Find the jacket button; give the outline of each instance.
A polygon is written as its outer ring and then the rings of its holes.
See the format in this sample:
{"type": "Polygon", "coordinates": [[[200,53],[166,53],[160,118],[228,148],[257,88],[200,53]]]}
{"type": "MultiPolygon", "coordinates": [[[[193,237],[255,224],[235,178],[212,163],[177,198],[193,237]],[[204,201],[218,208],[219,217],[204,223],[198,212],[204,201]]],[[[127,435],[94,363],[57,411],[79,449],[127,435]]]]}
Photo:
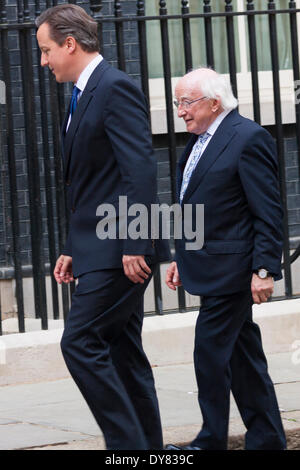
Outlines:
{"type": "Polygon", "coordinates": [[[70,186],[71,184],[71,180],[67,180],[66,183],[67,186],[70,186]]]}
{"type": "Polygon", "coordinates": [[[75,208],[74,205],[71,209],[71,212],[74,213],[75,212],[75,208]]]}

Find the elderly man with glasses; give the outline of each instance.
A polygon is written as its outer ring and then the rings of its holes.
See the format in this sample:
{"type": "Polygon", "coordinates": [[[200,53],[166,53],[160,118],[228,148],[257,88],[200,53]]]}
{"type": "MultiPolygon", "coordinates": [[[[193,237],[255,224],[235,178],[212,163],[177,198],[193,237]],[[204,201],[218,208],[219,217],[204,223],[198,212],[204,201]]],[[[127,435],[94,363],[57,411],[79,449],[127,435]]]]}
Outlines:
{"type": "MultiPolygon", "coordinates": [[[[227,448],[230,396],[232,392],[247,430],[245,442],[246,449],[285,449],[286,442],[273,384],[268,374],[267,363],[263,350],[259,328],[252,320],[252,305],[267,301],[273,292],[274,280],[281,279],[282,229],[282,211],[280,201],[275,144],[270,134],[256,123],[241,116],[236,109],[237,101],[228,82],[212,69],[198,69],[184,76],[177,84],[175,105],[178,109],[178,116],[184,120],[188,131],[192,135],[178,164],[177,181],[178,200],[184,209],[186,203],[194,208],[198,204],[204,204],[204,243],[201,249],[187,249],[185,238],[176,240],[176,258],[167,271],[166,283],[173,291],[181,284],[191,294],[201,296],[201,305],[195,332],[194,363],[198,389],[198,398],[203,418],[202,428],[191,444],[183,448],[189,450],[221,450],[227,448]]],[[[181,449],[173,445],[168,445],[168,450],[181,449]]]]}

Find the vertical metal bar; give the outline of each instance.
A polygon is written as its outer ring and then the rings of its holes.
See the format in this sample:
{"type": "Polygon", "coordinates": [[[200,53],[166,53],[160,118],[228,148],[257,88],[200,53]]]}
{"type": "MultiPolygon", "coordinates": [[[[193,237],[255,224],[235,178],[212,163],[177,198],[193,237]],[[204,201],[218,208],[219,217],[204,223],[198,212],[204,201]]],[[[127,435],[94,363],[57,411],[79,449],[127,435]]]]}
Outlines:
{"type": "Polygon", "coordinates": [[[61,126],[63,122],[65,114],[65,103],[66,87],[65,83],[56,83],[57,91],[57,101],[58,109],[59,125],[61,126]]]}
{"type": "Polygon", "coordinates": [[[98,24],[98,35],[100,47],[100,51],[102,47],[102,46],[103,38],[102,40],[103,34],[103,30],[101,20],[103,16],[101,12],[102,8],[103,8],[102,1],[103,0],[90,0],[90,6],[91,14],[98,24]]]}
{"type": "MultiPolygon", "coordinates": [[[[59,318],[59,312],[58,291],[57,284],[54,278],[53,273],[56,262],[55,233],[54,218],[54,211],[52,193],[51,164],[49,146],[49,134],[48,130],[49,126],[47,115],[46,94],[45,78],[44,69],[40,66],[38,66],[38,73],[39,89],[41,112],[42,142],[43,154],[45,189],[46,201],[47,217],[48,239],[49,253],[50,269],[53,316],[54,320],[59,318]]],[[[40,13],[40,3],[36,0],[35,7],[35,12],[36,18],[40,13]]],[[[41,56],[39,48],[37,48],[37,54],[38,62],[40,65],[40,60],[41,56]]]]}
{"type": "MultiPolygon", "coordinates": [[[[123,26],[123,22],[117,22],[116,20],[115,25],[116,39],[117,45],[118,67],[121,70],[126,71],[126,64],[124,50],[124,41],[123,26]]],[[[114,5],[114,13],[116,18],[118,18],[122,17],[122,9],[120,1],[116,0],[115,0],[114,5]]]]}
{"type": "MultiPolygon", "coordinates": [[[[149,80],[149,74],[148,65],[147,50],[146,27],[145,21],[138,21],[138,31],[139,43],[140,59],[141,81],[142,88],[145,95],[148,101],[149,109],[150,112],[149,80]]],[[[138,0],[137,3],[137,16],[145,16],[145,10],[144,1],[138,0]]]]}
{"type": "MultiPolygon", "coordinates": [[[[57,84],[52,76],[49,78],[50,100],[51,126],[52,133],[53,147],[54,173],[56,198],[57,225],[58,231],[58,248],[60,254],[65,244],[67,229],[66,204],[64,190],[64,181],[60,145],[60,126],[63,120],[64,108],[64,88],[62,84],[57,84]]],[[[45,146],[48,131],[47,114],[47,109],[45,101],[45,90],[40,90],[41,98],[41,105],[42,119],[44,119],[44,124],[42,128],[43,134],[43,141],[45,146]]],[[[62,300],[63,316],[66,320],[69,310],[69,287],[63,283],[62,288],[62,300]]],[[[57,255],[52,241],[52,253],[50,253],[51,278],[53,293],[57,288],[57,284],[54,288],[53,269],[53,264],[57,255]]],[[[46,0],[46,8],[57,5],[57,1],[46,0]]],[[[42,88],[45,81],[45,77],[44,72],[39,72],[42,76],[42,81],[40,77],[39,83],[42,88]]],[[[56,298],[53,299],[54,311],[54,318],[58,316],[56,304],[56,298]]],[[[48,225],[48,232],[51,233],[48,225]]],[[[45,165],[45,175],[47,174],[45,165]]]]}
{"type": "MultiPolygon", "coordinates": [[[[289,1],[290,15],[290,22],[291,44],[292,50],[293,72],[294,83],[295,93],[300,84],[300,74],[299,57],[298,40],[297,17],[295,10],[297,6],[295,1],[289,1]]],[[[295,110],[296,120],[295,125],[297,144],[298,160],[298,164],[299,178],[300,180],[300,102],[299,98],[295,95],[295,110]]],[[[300,248],[300,244],[289,259],[291,263],[299,256],[300,248]]]]}
{"type": "MultiPolygon", "coordinates": [[[[237,97],[237,83],[236,72],[237,74],[236,67],[235,47],[234,24],[234,18],[231,14],[226,17],[226,27],[227,41],[228,53],[229,69],[230,79],[234,96],[237,97]]],[[[225,0],[226,5],[225,8],[225,12],[233,12],[232,0],[225,0]]]]}
{"type": "MultiPolygon", "coordinates": [[[[19,222],[18,197],[16,171],[15,147],[14,138],[13,110],[12,105],[12,91],[10,71],[10,60],[8,42],[8,29],[0,31],[2,48],[1,49],[3,68],[3,75],[6,91],[6,135],[9,179],[10,191],[11,214],[12,226],[12,254],[14,266],[14,274],[16,285],[16,296],[18,315],[18,324],[19,332],[25,332],[24,298],[23,293],[22,271],[21,256],[20,235],[19,222]]],[[[0,13],[0,23],[7,23],[6,10],[6,5],[2,1],[0,13]]]]}
{"type": "Polygon", "coordinates": [[[23,15],[22,4],[22,0],[17,0],[17,19],[18,23],[22,23],[23,21],[23,15]]]}
{"type": "MultiPolygon", "coordinates": [[[[192,57],[191,39],[190,22],[189,18],[184,18],[183,16],[182,20],[183,34],[184,45],[185,67],[186,72],[187,72],[192,69],[193,64],[192,57]]],[[[189,14],[189,1],[187,0],[182,0],[182,15],[189,14]]]]}
{"type": "Polygon", "coordinates": [[[153,276],[154,297],[155,303],[155,310],[156,314],[160,315],[164,314],[163,310],[162,295],[161,282],[160,265],[158,265],[156,270],[154,271],[153,276]]]}
{"type": "MultiPolygon", "coordinates": [[[[0,336],[2,336],[2,321],[1,306],[1,290],[0,292],[0,336]]],[[[0,138],[0,142],[1,144],[1,140],[0,138]]]]}
{"type": "MultiPolygon", "coordinates": [[[[2,119],[1,98],[0,101],[0,163],[1,163],[2,143],[2,131],[3,127],[2,126],[2,119]]],[[[0,337],[2,334],[2,315],[1,310],[2,312],[1,305],[2,307],[1,288],[1,279],[0,281],[0,337]]],[[[2,11],[3,5],[2,7],[2,2],[0,2],[0,26],[2,22],[2,11]]],[[[0,50],[1,52],[2,44],[2,38],[0,33],[0,50]]],[[[0,60],[0,64],[1,66],[1,62],[0,60]]],[[[0,82],[0,86],[2,85],[0,82]]]]}
{"type": "MultiPolygon", "coordinates": [[[[297,19],[296,12],[291,10],[296,9],[296,1],[289,1],[289,8],[291,9],[290,15],[290,23],[291,43],[292,51],[293,73],[294,82],[295,88],[295,92],[300,85],[300,74],[299,57],[298,42],[297,19]]],[[[300,100],[295,99],[295,105],[296,123],[295,123],[297,143],[298,157],[298,162],[299,178],[300,180],[300,100]]]]}
{"type": "MultiPolygon", "coordinates": [[[[148,67],[147,50],[146,27],[145,21],[138,21],[138,30],[139,46],[140,56],[141,78],[141,82],[143,91],[147,99],[148,106],[149,120],[149,124],[151,128],[151,126],[150,96],[149,95],[149,76],[148,67]]],[[[153,276],[154,296],[155,306],[155,310],[157,314],[163,314],[162,299],[161,279],[160,270],[160,266],[154,271],[153,276]]],[[[145,16],[145,8],[144,1],[138,0],[137,3],[137,16],[145,16]]]]}
{"type": "MultiPolygon", "coordinates": [[[[52,101],[52,114],[56,116],[57,121],[52,124],[54,127],[54,133],[56,137],[54,141],[55,155],[54,155],[56,179],[59,181],[59,187],[56,186],[59,228],[59,239],[60,253],[64,246],[67,237],[69,226],[69,219],[67,213],[67,209],[65,189],[65,182],[62,167],[61,142],[60,135],[60,131],[64,118],[66,110],[65,109],[65,105],[66,83],[58,83],[53,80],[51,80],[52,93],[55,88],[54,99],[56,101],[52,101]]],[[[70,292],[71,284],[62,283],[61,287],[64,322],[66,321],[70,307],[70,292]]]]}
{"type": "MultiPolygon", "coordinates": [[[[23,91],[25,124],[26,145],[30,208],[31,234],[32,258],[34,290],[36,315],[41,318],[42,329],[48,329],[45,277],[45,272],[43,242],[42,216],[40,190],[40,179],[38,153],[37,149],[34,92],[33,68],[31,52],[32,48],[31,43],[31,29],[23,29],[19,31],[23,91]]],[[[30,22],[28,0],[24,0],[24,22],[30,22]]]]}
{"type": "Polygon", "coordinates": [[[209,16],[205,16],[204,20],[205,34],[206,56],[207,62],[207,66],[213,68],[214,68],[214,58],[213,43],[212,22],[212,18],[208,15],[211,13],[211,9],[210,0],[204,0],[204,6],[203,11],[209,16]]]}
{"type": "MultiPolygon", "coordinates": [[[[167,14],[166,2],[163,0],[159,0],[159,8],[162,49],[164,74],[165,94],[167,117],[168,138],[169,150],[169,157],[171,181],[171,188],[172,202],[176,202],[176,138],[175,133],[173,109],[172,97],[171,74],[170,51],[169,46],[168,21],[165,17],[167,14]]],[[[178,295],[179,311],[185,311],[185,294],[183,288],[179,287],[177,290],[178,295]]]]}
{"type": "MultiPolygon", "coordinates": [[[[258,71],[257,54],[256,35],[255,20],[255,15],[250,14],[247,19],[248,21],[249,47],[251,71],[252,87],[253,106],[254,119],[257,123],[261,123],[260,105],[259,92],[258,71]]],[[[247,11],[254,11],[255,6],[253,0],[247,0],[247,11]]]]}
{"type": "Polygon", "coordinates": [[[275,111],[275,116],[276,138],[279,163],[279,172],[281,195],[284,214],[283,219],[283,233],[284,237],[283,254],[283,262],[285,278],[285,293],[287,297],[292,297],[292,281],[291,276],[289,232],[288,221],[287,197],[285,175],[284,146],[284,139],[282,121],[280,89],[279,70],[278,47],[277,37],[276,16],[276,7],[275,2],[269,0],[268,6],[270,42],[272,66],[274,103],[275,111]]]}
{"type": "MultiPolygon", "coordinates": [[[[57,222],[58,228],[58,241],[59,253],[61,253],[66,242],[67,230],[67,221],[66,208],[65,193],[64,189],[65,185],[62,166],[62,160],[60,144],[60,123],[58,99],[58,91],[54,77],[50,76],[49,78],[50,100],[50,105],[52,128],[53,149],[55,177],[56,201],[57,222]]],[[[66,284],[62,284],[62,303],[64,320],[66,319],[69,311],[69,298],[68,287],[66,284]]]]}
{"type": "Polygon", "coordinates": [[[160,0],[159,4],[160,8],[160,23],[161,35],[162,49],[163,61],[164,77],[165,95],[167,118],[168,135],[169,145],[169,156],[171,179],[171,187],[172,201],[175,202],[176,198],[176,142],[174,121],[172,97],[171,72],[170,52],[169,45],[168,25],[167,18],[163,17],[167,15],[166,1],[160,0]]]}

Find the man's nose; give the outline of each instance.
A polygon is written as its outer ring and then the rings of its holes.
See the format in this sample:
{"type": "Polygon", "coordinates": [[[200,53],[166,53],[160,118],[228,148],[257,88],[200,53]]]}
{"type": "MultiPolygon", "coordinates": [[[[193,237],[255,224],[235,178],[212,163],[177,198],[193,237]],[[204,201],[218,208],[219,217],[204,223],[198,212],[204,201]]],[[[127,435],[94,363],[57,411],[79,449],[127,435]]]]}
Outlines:
{"type": "Polygon", "coordinates": [[[178,108],[177,113],[179,118],[183,117],[186,113],[186,109],[181,105],[179,105],[178,108]]]}
{"type": "Polygon", "coordinates": [[[44,54],[42,52],[41,57],[41,66],[43,67],[48,65],[48,61],[44,54]]]}

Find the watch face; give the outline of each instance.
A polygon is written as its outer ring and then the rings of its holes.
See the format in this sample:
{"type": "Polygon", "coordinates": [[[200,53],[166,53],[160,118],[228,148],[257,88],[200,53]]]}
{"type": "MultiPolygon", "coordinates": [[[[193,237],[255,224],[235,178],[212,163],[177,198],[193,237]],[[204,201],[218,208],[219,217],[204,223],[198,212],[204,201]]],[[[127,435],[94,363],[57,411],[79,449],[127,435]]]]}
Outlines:
{"type": "Polygon", "coordinates": [[[263,279],[267,278],[268,274],[267,270],[263,269],[259,269],[258,274],[258,276],[262,279],[263,279]]]}

